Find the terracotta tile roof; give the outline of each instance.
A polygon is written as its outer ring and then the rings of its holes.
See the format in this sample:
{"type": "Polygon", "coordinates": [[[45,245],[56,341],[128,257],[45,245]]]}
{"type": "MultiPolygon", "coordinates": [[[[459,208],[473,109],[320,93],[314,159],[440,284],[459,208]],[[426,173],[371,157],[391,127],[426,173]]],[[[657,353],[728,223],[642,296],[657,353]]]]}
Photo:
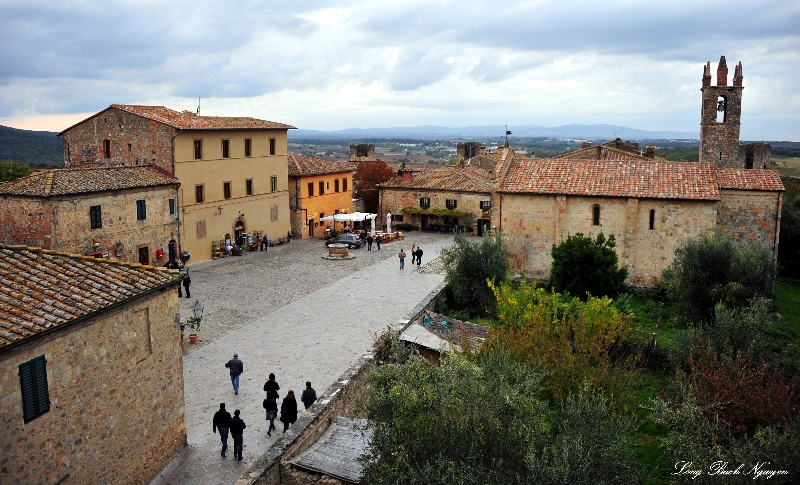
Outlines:
{"type": "Polygon", "coordinates": [[[555,159],[599,160],[620,161],[643,161],[652,162],[656,159],[646,157],[633,152],[616,148],[607,144],[603,144],[577,150],[553,157],[555,159]]]}
{"type": "Polygon", "coordinates": [[[785,191],[782,181],[777,171],[772,170],[724,168],[718,170],[717,175],[720,189],[732,189],[762,191],[785,191]]]}
{"type": "Polygon", "coordinates": [[[99,312],[153,290],[178,283],[181,275],[177,270],[169,270],[130,263],[125,263],[19,246],[0,246],[0,350],[34,337],[42,332],[58,327],[85,316],[99,312]]]}
{"type": "Polygon", "coordinates": [[[296,154],[288,154],[288,175],[297,177],[348,172],[355,172],[356,168],[356,164],[348,161],[328,161],[300,155],[296,154]]]}
{"type": "Polygon", "coordinates": [[[291,125],[247,117],[233,117],[199,116],[189,110],[180,112],[161,106],[125,105],[113,104],[108,108],[64,130],[60,134],[64,133],[74,127],[108,110],[114,108],[165,124],[181,130],[234,130],[245,129],[249,130],[258,129],[297,129],[291,125]]]}
{"type": "Polygon", "coordinates": [[[498,192],[627,197],[674,199],[720,200],[716,169],[712,163],[680,162],[623,162],[516,158],[512,162],[498,192]]]}
{"type": "Polygon", "coordinates": [[[388,188],[427,189],[478,192],[491,192],[492,188],[490,172],[481,168],[468,165],[452,165],[442,168],[432,169],[414,173],[412,182],[408,183],[404,182],[399,178],[378,185],[379,187],[388,188]]]}
{"type": "Polygon", "coordinates": [[[44,197],[125,189],[132,188],[171,185],[177,184],[178,180],[165,174],[150,166],[141,166],[137,167],[103,167],[59,169],[42,173],[38,173],[0,185],[0,194],[35,196],[44,197]]]}

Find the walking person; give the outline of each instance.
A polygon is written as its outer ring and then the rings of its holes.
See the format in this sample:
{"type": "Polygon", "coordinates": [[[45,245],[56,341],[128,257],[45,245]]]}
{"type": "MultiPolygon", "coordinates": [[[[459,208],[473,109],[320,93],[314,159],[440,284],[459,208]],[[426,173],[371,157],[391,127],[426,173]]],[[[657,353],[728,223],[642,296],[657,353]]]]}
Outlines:
{"type": "Polygon", "coordinates": [[[400,263],[400,270],[403,270],[404,268],[404,260],[406,256],[406,254],[402,248],[401,249],[398,255],[400,263]]]}
{"type": "Polygon", "coordinates": [[[266,412],[266,419],[270,421],[267,435],[271,437],[271,431],[275,429],[274,421],[277,417],[277,399],[274,394],[268,394],[268,396],[263,402],[263,406],[266,412]]]}
{"type": "MultiPolygon", "coordinates": [[[[190,290],[191,278],[187,269],[184,277],[182,283],[186,293],[186,298],[190,298],[190,290]]],[[[180,289],[179,292],[179,297],[181,296],[180,293],[180,289]]]]}
{"type": "Polygon", "coordinates": [[[233,439],[234,451],[234,458],[240,461],[242,460],[243,438],[243,431],[246,427],[246,425],[240,417],[240,412],[237,408],[234,413],[234,417],[229,420],[229,427],[230,433],[233,439]]]}
{"type": "Polygon", "coordinates": [[[370,251],[372,250],[372,246],[374,239],[372,235],[373,234],[368,234],[367,237],[367,243],[368,251],[370,251]]]}
{"type": "Polygon", "coordinates": [[[416,250],[416,256],[417,266],[420,267],[421,263],[421,258],[423,254],[423,251],[420,246],[416,250]]]}
{"type": "Polygon", "coordinates": [[[276,400],[279,396],[277,391],[281,388],[277,382],[276,382],[274,373],[270,373],[269,378],[265,383],[263,389],[267,394],[267,398],[274,397],[276,400]]]}
{"type": "Polygon", "coordinates": [[[411,261],[411,265],[413,265],[415,263],[416,259],[416,246],[414,245],[413,244],[410,252],[412,257],[411,261]]]}
{"type": "Polygon", "coordinates": [[[233,387],[236,395],[238,395],[240,376],[243,372],[243,362],[238,359],[238,353],[233,353],[233,359],[229,360],[225,365],[225,367],[230,369],[230,375],[233,387]]]}
{"type": "Polygon", "coordinates": [[[262,239],[260,251],[266,251],[268,250],[269,240],[268,235],[265,233],[262,239]]]}
{"type": "Polygon", "coordinates": [[[301,401],[304,405],[306,411],[309,409],[317,399],[317,395],[315,390],[311,386],[311,382],[307,380],[306,384],[306,388],[303,392],[301,396],[301,401]]]}
{"type": "Polygon", "coordinates": [[[294,392],[293,390],[289,390],[286,397],[283,400],[281,407],[281,413],[280,420],[284,425],[283,433],[285,434],[291,424],[293,424],[297,419],[297,403],[294,392]]]}
{"type": "MultiPolygon", "coordinates": [[[[170,261],[164,266],[168,269],[180,270],[181,266],[179,262],[175,259],[174,259],[170,261]]],[[[183,296],[182,293],[182,285],[178,285],[178,294],[179,298],[183,296]]]]}
{"type": "Polygon", "coordinates": [[[376,239],[377,249],[377,251],[381,251],[382,236],[380,235],[378,235],[376,239]]]}
{"type": "Polygon", "coordinates": [[[225,410],[225,403],[220,403],[220,408],[214,415],[212,425],[213,432],[216,434],[218,428],[222,444],[221,455],[224,459],[228,445],[229,423],[231,419],[231,415],[225,410]]]}

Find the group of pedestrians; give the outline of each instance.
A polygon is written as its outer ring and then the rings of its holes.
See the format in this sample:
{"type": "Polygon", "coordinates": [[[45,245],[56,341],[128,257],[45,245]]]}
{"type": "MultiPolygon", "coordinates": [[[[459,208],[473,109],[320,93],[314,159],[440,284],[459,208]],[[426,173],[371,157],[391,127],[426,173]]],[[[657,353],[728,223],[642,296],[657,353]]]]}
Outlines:
{"type": "MultiPolygon", "coordinates": [[[[421,264],[421,258],[423,254],[423,250],[415,245],[413,244],[410,252],[412,257],[411,262],[412,266],[416,262],[419,268],[421,264]]],[[[400,261],[400,269],[404,269],[404,260],[406,255],[402,249],[399,255],[400,261]]]]}
{"type": "MultiPolygon", "coordinates": [[[[216,435],[218,428],[222,445],[221,456],[226,457],[228,434],[233,438],[234,452],[234,459],[242,461],[243,432],[246,426],[240,415],[240,410],[235,410],[233,418],[227,410],[225,403],[220,403],[220,409],[214,414],[212,426],[212,430],[216,435]]],[[[272,431],[276,429],[274,422],[278,417],[278,403],[280,386],[277,382],[274,373],[270,373],[268,379],[265,383],[263,389],[267,395],[262,404],[266,412],[266,418],[269,422],[267,435],[272,436],[272,431]]],[[[289,390],[281,403],[279,420],[283,423],[283,433],[287,432],[291,424],[296,422],[298,415],[298,409],[296,397],[293,390],[289,390]]],[[[238,357],[238,353],[234,353],[233,358],[224,365],[229,371],[235,395],[238,395],[240,376],[243,372],[243,363],[238,357]]],[[[311,387],[311,382],[307,381],[306,387],[301,396],[301,401],[307,411],[317,399],[316,391],[311,387]]]]}
{"type": "Polygon", "coordinates": [[[377,251],[381,251],[381,245],[383,241],[381,234],[375,237],[370,233],[362,233],[359,237],[362,241],[362,243],[366,242],[367,250],[372,252],[373,241],[377,247],[377,251]]]}
{"type": "MultiPolygon", "coordinates": [[[[190,298],[190,291],[191,279],[187,268],[182,281],[183,291],[180,284],[178,287],[178,294],[179,298],[183,296],[182,294],[184,290],[186,293],[186,298],[190,298]]],[[[173,269],[181,271],[183,269],[183,265],[179,263],[177,259],[173,259],[164,266],[169,269],[173,269]]]]}

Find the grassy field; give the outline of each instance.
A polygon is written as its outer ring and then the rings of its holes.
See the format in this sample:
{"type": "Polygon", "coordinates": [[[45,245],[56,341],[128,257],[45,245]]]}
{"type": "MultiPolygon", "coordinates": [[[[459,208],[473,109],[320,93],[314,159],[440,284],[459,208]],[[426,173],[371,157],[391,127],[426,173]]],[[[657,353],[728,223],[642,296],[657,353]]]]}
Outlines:
{"type": "Polygon", "coordinates": [[[772,161],[776,163],[778,172],[782,176],[800,176],[800,157],[795,157],[791,158],[773,158],[772,161]]]}

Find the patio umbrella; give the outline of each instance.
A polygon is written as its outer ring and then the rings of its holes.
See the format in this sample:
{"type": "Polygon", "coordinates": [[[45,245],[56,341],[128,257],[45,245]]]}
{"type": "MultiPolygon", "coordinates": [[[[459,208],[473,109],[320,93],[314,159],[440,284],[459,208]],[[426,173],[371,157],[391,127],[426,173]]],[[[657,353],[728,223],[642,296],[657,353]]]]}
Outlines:
{"type": "Polygon", "coordinates": [[[391,213],[389,212],[386,217],[387,217],[387,233],[391,233],[392,231],[391,227],[392,217],[391,213]]]}

